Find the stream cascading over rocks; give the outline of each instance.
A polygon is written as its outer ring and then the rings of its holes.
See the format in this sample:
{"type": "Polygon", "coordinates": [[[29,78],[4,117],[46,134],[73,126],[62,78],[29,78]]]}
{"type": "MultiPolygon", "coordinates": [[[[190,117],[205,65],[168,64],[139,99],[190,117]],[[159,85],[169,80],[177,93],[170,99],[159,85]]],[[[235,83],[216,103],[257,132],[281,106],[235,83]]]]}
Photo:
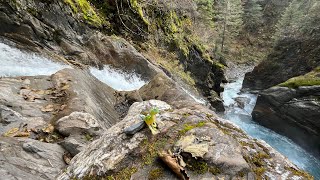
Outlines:
{"type": "MultiPolygon", "coordinates": [[[[45,57],[32,53],[25,52],[0,42],[0,66],[1,64],[0,73],[0,77],[9,77],[26,76],[47,75],[51,75],[62,69],[67,68],[71,68],[71,66],[61,63],[55,62],[45,57]]],[[[119,70],[114,69],[106,64],[102,70],[93,67],[89,68],[90,73],[94,76],[99,80],[104,83],[116,90],[123,91],[121,90],[129,91],[138,89],[143,86],[146,82],[141,79],[138,75],[131,73],[126,73],[119,70]]]]}
{"type": "Polygon", "coordinates": [[[292,140],[258,124],[252,120],[251,114],[256,103],[257,97],[258,95],[246,92],[241,92],[242,84],[244,78],[242,77],[231,83],[226,84],[223,94],[224,105],[226,110],[223,118],[230,120],[254,138],[260,139],[264,141],[284,155],[293,162],[299,167],[311,173],[316,179],[320,179],[320,160],[316,158],[296,144],[292,140]]]}

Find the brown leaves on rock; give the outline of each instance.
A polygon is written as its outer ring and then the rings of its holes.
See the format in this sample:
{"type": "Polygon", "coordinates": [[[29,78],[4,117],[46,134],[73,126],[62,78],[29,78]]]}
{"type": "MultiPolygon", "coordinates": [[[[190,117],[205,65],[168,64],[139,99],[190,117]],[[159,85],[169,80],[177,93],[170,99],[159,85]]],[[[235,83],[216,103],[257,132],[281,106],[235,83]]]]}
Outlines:
{"type": "Polygon", "coordinates": [[[50,104],[46,105],[46,106],[41,108],[41,111],[44,112],[50,112],[54,111],[54,105],[50,104]]]}
{"type": "Polygon", "coordinates": [[[43,142],[52,143],[56,142],[64,138],[61,135],[54,131],[54,126],[51,124],[46,124],[48,125],[41,127],[43,128],[36,129],[32,129],[32,131],[34,135],[34,139],[36,139],[43,142]]]}
{"type": "Polygon", "coordinates": [[[160,151],[158,154],[161,160],[177,175],[180,180],[188,180],[190,179],[187,174],[185,170],[179,163],[177,158],[172,155],[172,153],[164,151],[160,151]]]}
{"type": "Polygon", "coordinates": [[[8,137],[29,137],[30,135],[30,131],[29,131],[26,129],[19,130],[21,129],[19,128],[13,128],[11,129],[5,133],[4,132],[3,136],[8,137]]]}
{"type": "MultiPolygon", "coordinates": [[[[37,94],[39,93],[35,90],[24,88],[23,87],[20,91],[20,95],[27,101],[31,101],[32,102],[36,100],[37,99],[43,99],[43,94],[37,94]]],[[[41,91],[40,93],[42,93],[41,91]]]]}

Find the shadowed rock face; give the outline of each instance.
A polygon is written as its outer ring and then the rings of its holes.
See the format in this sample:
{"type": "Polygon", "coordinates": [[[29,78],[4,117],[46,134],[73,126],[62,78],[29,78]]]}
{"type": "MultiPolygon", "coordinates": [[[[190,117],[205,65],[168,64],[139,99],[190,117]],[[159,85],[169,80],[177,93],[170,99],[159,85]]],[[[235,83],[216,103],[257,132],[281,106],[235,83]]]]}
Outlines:
{"type": "Polygon", "coordinates": [[[255,107],[252,114],[254,120],[261,124],[282,134],[287,136],[317,156],[320,157],[320,144],[319,140],[320,136],[320,103],[318,98],[320,90],[320,86],[303,86],[296,89],[292,89],[285,87],[275,87],[262,91],[259,96],[255,107]]]}
{"type": "Polygon", "coordinates": [[[16,42],[18,47],[22,49],[27,49],[36,52],[41,52],[43,55],[47,55],[61,61],[67,62],[74,65],[83,67],[87,65],[93,66],[101,68],[106,64],[110,65],[128,72],[134,72],[140,75],[146,80],[149,80],[156,72],[153,66],[140,54],[136,50],[132,45],[125,40],[119,37],[113,37],[107,36],[92,28],[75,17],[71,15],[72,11],[68,5],[62,1],[58,0],[50,2],[20,0],[16,1],[5,0],[0,3],[0,20],[3,24],[0,28],[0,36],[10,40],[16,42]]]}
{"type": "Polygon", "coordinates": [[[247,88],[260,90],[269,88],[285,81],[293,77],[305,74],[311,71],[315,68],[320,65],[319,40],[314,37],[311,39],[301,39],[303,40],[290,39],[279,42],[266,59],[262,61],[259,65],[255,67],[253,71],[246,74],[243,84],[243,88],[247,88]]]}

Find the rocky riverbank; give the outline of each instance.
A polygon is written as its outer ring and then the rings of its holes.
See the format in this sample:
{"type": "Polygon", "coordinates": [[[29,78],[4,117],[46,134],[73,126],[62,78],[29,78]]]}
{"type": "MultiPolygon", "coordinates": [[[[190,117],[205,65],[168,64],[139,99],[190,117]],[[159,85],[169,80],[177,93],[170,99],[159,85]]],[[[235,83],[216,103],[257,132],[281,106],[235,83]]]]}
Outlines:
{"type": "Polygon", "coordinates": [[[176,177],[158,158],[158,151],[169,150],[180,157],[185,163],[185,170],[190,178],[239,177],[254,179],[262,177],[306,178],[310,176],[300,170],[272,148],[263,142],[252,139],[237,127],[229,122],[217,117],[214,112],[197,103],[166,76],[160,74],[154,77],[152,81],[130,96],[135,101],[143,101],[132,104],[124,119],[119,118],[117,111],[117,93],[112,89],[99,81],[83,70],[72,70],[65,69],[51,76],[7,78],[1,79],[1,128],[1,142],[3,149],[1,153],[5,158],[1,160],[2,177],[9,178],[13,177],[31,179],[38,176],[44,179],[51,179],[60,174],[59,179],[110,177],[124,179],[130,178],[137,179],[149,177],[163,179],[176,177]],[[153,136],[149,130],[145,129],[131,136],[124,134],[122,130],[140,120],[139,114],[151,107],[158,107],[160,111],[157,121],[159,125],[160,134],[153,136]],[[13,143],[15,153],[12,153],[13,143]],[[148,100],[156,98],[160,100],[148,100]]]}
{"type": "MultiPolygon", "coordinates": [[[[64,63],[51,73],[42,74],[47,68],[42,66],[41,75],[37,75],[37,66],[31,68],[33,76],[18,75],[10,71],[10,63],[7,74],[0,79],[0,176],[5,179],[172,179],[205,179],[209,178],[238,179],[313,179],[309,174],[300,169],[264,142],[252,138],[227,120],[219,118],[213,110],[224,110],[219,93],[223,91],[222,82],[226,82],[222,64],[212,58],[202,45],[194,39],[190,39],[184,31],[190,23],[189,10],[195,11],[193,4],[189,5],[184,13],[174,14],[179,6],[168,7],[158,3],[156,7],[150,6],[155,19],[146,19],[142,10],[137,1],[121,1],[121,10],[131,17],[125,20],[131,22],[132,27],[128,27],[121,17],[118,1],[105,1],[107,7],[95,7],[98,1],[62,0],[45,1],[41,0],[5,0],[0,2],[0,35],[4,42],[33,54],[29,57],[46,56],[48,61],[64,63]],[[107,65],[140,78],[146,85],[132,91],[118,91],[97,79],[91,71],[94,67],[97,72],[107,65]],[[153,135],[147,127],[129,136],[124,130],[141,120],[140,115],[148,113],[152,107],[160,110],[156,118],[159,134],[153,135]],[[177,84],[181,79],[188,81],[211,103],[207,106],[198,103],[177,84]],[[150,53],[152,47],[142,43],[152,36],[157,36],[154,41],[166,40],[156,45],[156,52],[150,53]],[[128,33],[122,29],[135,27],[145,34],[128,33]],[[168,18],[158,19],[154,11],[168,18]],[[104,9],[111,11],[110,17],[103,14],[104,9]],[[157,33],[146,36],[145,30],[157,33]],[[114,32],[123,35],[127,40],[115,35],[114,32]],[[176,36],[183,31],[183,37],[176,36]],[[159,60],[166,58],[166,64],[159,60]],[[62,67],[70,67],[58,71],[62,67]]],[[[109,77],[116,83],[123,83],[116,77],[109,77]]],[[[23,63],[25,59],[21,56],[19,63],[23,63]]]]}

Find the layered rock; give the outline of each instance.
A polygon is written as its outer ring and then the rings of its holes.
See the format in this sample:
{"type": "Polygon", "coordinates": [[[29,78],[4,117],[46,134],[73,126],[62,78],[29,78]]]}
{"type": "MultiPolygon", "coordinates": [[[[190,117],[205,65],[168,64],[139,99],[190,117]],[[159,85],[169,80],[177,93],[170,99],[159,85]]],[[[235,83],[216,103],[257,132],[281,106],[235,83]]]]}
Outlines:
{"type": "Polygon", "coordinates": [[[115,91],[95,78],[89,72],[82,70],[64,69],[51,76],[19,77],[15,78],[4,78],[0,79],[0,136],[6,136],[1,139],[2,172],[5,179],[17,178],[28,179],[33,179],[38,176],[41,179],[53,179],[64,166],[66,165],[62,157],[65,152],[70,152],[72,156],[77,154],[84,148],[86,144],[101,135],[103,131],[110,127],[118,121],[119,117],[114,107],[116,103],[114,95],[115,91]],[[56,144],[57,141],[66,149],[64,150],[60,145],[56,144]],[[25,139],[15,139],[20,137],[25,137],[25,139]],[[49,142],[55,144],[44,143],[49,142]]]}
{"type": "Polygon", "coordinates": [[[80,22],[84,20],[78,16],[73,16],[71,7],[63,1],[57,0],[50,2],[18,0],[20,1],[4,1],[0,3],[0,19],[3,25],[0,29],[0,36],[15,42],[19,48],[26,49],[37,52],[41,52],[44,55],[48,55],[58,60],[63,61],[76,66],[84,67],[84,65],[89,65],[103,68],[103,65],[108,64],[128,72],[135,72],[139,74],[147,80],[154,75],[155,71],[152,65],[140,54],[136,50],[132,45],[125,40],[119,37],[113,37],[104,35],[92,27],[91,21],[80,22]]]}
{"type": "MultiPolygon", "coordinates": [[[[65,69],[51,76],[7,78],[1,79],[1,127],[15,128],[23,134],[13,134],[12,131],[2,132],[6,136],[12,136],[3,138],[5,148],[1,152],[3,156],[1,172],[8,178],[33,177],[40,177],[44,179],[53,179],[60,170],[59,179],[105,177],[109,176],[118,179],[132,178],[139,179],[154,176],[155,171],[160,171],[159,179],[175,179],[176,177],[164,164],[159,162],[157,152],[161,150],[171,150],[186,162],[185,170],[190,178],[195,179],[219,177],[223,178],[236,177],[244,177],[251,179],[262,177],[279,178],[284,174],[288,178],[306,178],[310,176],[301,171],[284,157],[267,145],[249,137],[237,127],[225,120],[219,119],[214,112],[196,102],[173,81],[163,74],[158,74],[154,79],[139,90],[134,92],[129,92],[123,97],[128,97],[133,101],[143,101],[133,103],[123,121],[117,118],[118,114],[114,108],[117,104],[115,95],[126,92],[116,92],[90,75],[87,71],[70,69],[65,69]],[[153,107],[158,107],[160,111],[157,120],[160,134],[153,136],[149,129],[145,128],[131,136],[124,133],[124,129],[140,121],[140,114],[153,107]],[[61,133],[62,137],[51,142],[52,144],[31,140],[34,131],[29,124],[37,127],[32,118],[37,118],[47,126],[38,123],[42,132],[50,134],[54,129],[47,125],[50,121],[55,127],[56,131],[61,133]],[[23,166],[18,166],[11,159],[18,159],[23,166]],[[66,163],[70,164],[65,171],[60,171],[66,163]],[[25,164],[26,161],[39,163],[37,165],[25,164]],[[38,170],[25,172],[26,168],[38,170]],[[27,136],[23,139],[16,137],[22,135],[27,136]],[[21,91],[30,90],[26,93],[16,93],[21,91]],[[22,122],[26,122],[27,126],[23,124],[18,126],[22,122]],[[64,147],[64,151],[56,142],[64,147]],[[20,103],[19,107],[13,103],[20,103]],[[147,100],[156,98],[160,100],[147,100]],[[33,117],[31,112],[36,112],[33,117]],[[39,164],[43,169],[38,169],[39,164]],[[47,175],[41,175],[46,171],[47,175]],[[302,175],[296,175],[298,171],[302,175]]],[[[46,138],[42,139],[35,138],[46,142],[46,138]]]]}
{"type": "Polygon", "coordinates": [[[294,89],[286,87],[278,87],[280,86],[270,88],[261,92],[259,96],[255,107],[252,114],[254,120],[261,124],[282,134],[287,136],[309,151],[313,152],[316,156],[320,156],[320,144],[319,140],[320,136],[320,123],[319,119],[320,115],[320,103],[319,98],[320,86],[304,86],[294,89]]]}

